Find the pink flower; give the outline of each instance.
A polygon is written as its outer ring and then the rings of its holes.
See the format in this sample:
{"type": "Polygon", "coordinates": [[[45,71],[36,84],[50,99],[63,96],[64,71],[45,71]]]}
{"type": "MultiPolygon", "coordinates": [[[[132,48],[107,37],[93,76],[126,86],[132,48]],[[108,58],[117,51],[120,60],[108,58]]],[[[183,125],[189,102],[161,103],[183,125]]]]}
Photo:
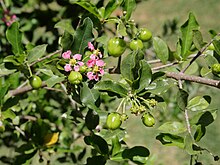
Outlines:
{"type": "Polygon", "coordinates": [[[89,72],[88,71],[87,76],[89,80],[93,80],[94,78],[93,72],[89,72]]]}
{"type": "Polygon", "coordinates": [[[62,57],[65,59],[70,59],[71,53],[71,51],[69,50],[67,51],[62,54],[62,57]]]}
{"type": "Polygon", "coordinates": [[[76,63],[80,66],[83,66],[84,64],[84,62],[80,61],[79,61],[76,63]]]}
{"type": "Polygon", "coordinates": [[[106,64],[105,63],[103,60],[97,60],[96,63],[97,66],[102,67],[106,64]]]}
{"type": "Polygon", "coordinates": [[[77,71],[77,73],[80,69],[81,68],[77,65],[74,65],[74,71],[77,71]]]}
{"type": "Polygon", "coordinates": [[[97,73],[96,75],[94,75],[95,82],[96,81],[100,80],[99,79],[99,77],[97,73]]]}
{"type": "Polygon", "coordinates": [[[104,57],[103,56],[101,52],[98,53],[100,58],[104,57]]]}
{"type": "Polygon", "coordinates": [[[89,68],[93,67],[96,63],[96,61],[91,59],[87,61],[87,65],[89,68]]]}
{"type": "Polygon", "coordinates": [[[88,42],[88,47],[91,51],[95,50],[94,45],[90,42],[88,42]]]}
{"type": "Polygon", "coordinates": [[[96,60],[98,58],[95,54],[91,54],[90,57],[91,60],[96,60]]]}
{"type": "Polygon", "coordinates": [[[100,68],[99,71],[101,75],[104,75],[104,69],[100,68]]]}
{"type": "Polygon", "coordinates": [[[64,67],[64,70],[67,72],[71,71],[72,69],[70,64],[66,64],[64,67]]]}
{"type": "Polygon", "coordinates": [[[76,54],[72,57],[77,60],[81,60],[82,56],[81,54],[76,54]]]}

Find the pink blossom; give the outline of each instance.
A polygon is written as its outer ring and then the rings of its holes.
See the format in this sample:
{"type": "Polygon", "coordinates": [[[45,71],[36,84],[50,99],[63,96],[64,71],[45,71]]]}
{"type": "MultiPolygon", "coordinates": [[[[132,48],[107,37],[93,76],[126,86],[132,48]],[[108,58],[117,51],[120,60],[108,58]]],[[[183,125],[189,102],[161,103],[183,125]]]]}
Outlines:
{"type": "Polygon", "coordinates": [[[88,42],[88,47],[91,51],[95,50],[94,45],[90,42],[88,42]]]}
{"type": "Polygon", "coordinates": [[[98,53],[100,58],[104,57],[103,56],[101,52],[98,53]]]}
{"type": "Polygon", "coordinates": [[[99,71],[101,75],[104,75],[104,69],[100,68],[99,71]]]}
{"type": "Polygon", "coordinates": [[[64,70],[67,72],[71,71],[72,69],[70,64],[66,64],[64,67],[64,70]]]}
{"type": "Polygon", "coordinates": [[[98,58],[95,54],[91,54],[90,57],[91,60],[96,60],[98,58]]]}
{"type": "Polygon", "coordinates": [[[81,54],[76,54],[72,57],[77,60],[81,60],[82,56],[81,54]]]}
{"type": "Polygon", "coordinates": [[[94,78],[93,72],[89,72],[88,71],[87,76],[89,80],[93,80],[94,78]]]}
{"type": "Polygon", "coordinates": [[[97,66],[102,67],[106,64],[105,63],[103,60],[97,60],[96,63],[97,66]]]}
{"type": "Polygon", "coordinates": [[[80,61],[79,61],[76,63],[80,66],[83,66],[84,64],[84,62],[80,61]]]}
{"type": "Polygon", "coordinates": [[[67,51],[62,54],[62,57],[65,59],[70,59],[71,53],[71,51],[69,50],[67,51]]]}
{"type": "Polygon", "coordinates": [[[91,59],[87,61],[87,66],[91,68],[92,67],[95,65],[96,61],[91,59]]]}
{"type": "Polygon", "coordinates": [[[96,75],[94,75],[95,82],[96,81],[100,80],[99,79],[99,77],[97,73],[96,75]]]}
{"type": "Polygon", "coordinates": [[[74,65],[74,71],[77,71],[78,72],[80,68],[78,65],[74,65]]]}

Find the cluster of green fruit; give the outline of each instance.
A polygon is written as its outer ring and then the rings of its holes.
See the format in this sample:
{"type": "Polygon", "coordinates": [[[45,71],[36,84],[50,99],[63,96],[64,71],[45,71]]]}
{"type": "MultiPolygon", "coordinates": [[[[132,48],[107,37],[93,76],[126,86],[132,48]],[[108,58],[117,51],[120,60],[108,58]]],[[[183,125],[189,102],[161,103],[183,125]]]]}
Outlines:
{"type": "MultiPolygon", "coordinates": [[[[125,51],[127,46],[126,41],[124,39],[117,37],[113,37],[115,38],[111,38],[108,42],[107,49],[108,47],[108,54],[114,57],[118,57],[122,55],[125,51]]],[[[152,37],[152,35],[151,31],[146,28],[140,28],[137,33],[136,35],[137,37],[131,40],[130,44],[129,45],[130,49],[133,50],[143,49],[144,45],[143,46],[143,42],[149,41],[152,37]]]]}

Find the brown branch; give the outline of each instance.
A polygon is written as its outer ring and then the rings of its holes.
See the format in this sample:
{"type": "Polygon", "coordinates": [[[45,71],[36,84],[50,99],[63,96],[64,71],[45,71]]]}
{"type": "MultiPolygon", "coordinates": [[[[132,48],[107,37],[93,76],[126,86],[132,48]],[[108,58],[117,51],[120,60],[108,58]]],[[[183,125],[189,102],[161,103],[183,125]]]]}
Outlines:
{"type": "Polygon", "coordinates": [[[57,54],[62,52],[62,49],[58,50],[50,54],[35,61],[28,66],[32,66],[37,63],[49,58],[57,54]]]}
{"type": "Polygon", "coordinates": [[[172,78],[178,80],[186,80],[197,83],[206,85],[218,88],[219,90],[220,88],[220,81],[206,78],[198,77],[200,76],[187,75],[183,73],[167,72],[166,71],[166,75],[168,78],[172,78]]]}

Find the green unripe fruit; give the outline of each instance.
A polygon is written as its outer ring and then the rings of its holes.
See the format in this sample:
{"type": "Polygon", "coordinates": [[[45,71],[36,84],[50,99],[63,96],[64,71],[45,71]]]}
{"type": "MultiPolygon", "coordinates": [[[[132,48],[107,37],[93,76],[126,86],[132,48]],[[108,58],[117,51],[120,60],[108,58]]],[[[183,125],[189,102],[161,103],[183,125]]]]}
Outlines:
{"type": "Polygon", "coordinates": [[[143,124],[148,127],[153,127],[155,124],[155,118],[153,117],[154,116],[149,113],[149,112],[144,114],[143,113],[142,120],[143,124]]]}
{"type": "Polygon", "coordinates": [[[75,85],[77,85],[81,83],[83,78],[81,74],[81,73],[75,71],[71,71],[68,77],[68,81],[72,84],[75,85]]]}
{"type": "Polygon", "coordinates": [[[123,39],[116,37],[112,38],[108,41],[107,47],[108,49],[108,54],[114,57],[118,57],[122,55],[126,49],[126,43],[123,39]]]}
{"type": "Polygon", "coordinates": [[[87,71],[87,67],[84,65],[82,66],[80,66],[79,70],[81,73],[85,73],[87,71]]]}
{"type": "Polygon", "coordinates": [[[136,39],[132,40],[130,43],[130,47],[132,50],[136,50],[141,49],[144,47],[143,42],[139,39],[134,40],[136,39]]]}
{"type": "Polygon", "coordinates": [[[121,119],[121,115],[119,113],[115,112],[112,112],[114,113],[110,113],[107,117],[106,122],[107,127],[112,130],[118,129],[121,125],[122,123],[121,119]]]}
{"type": "Polygon", "coordinates": [[[216,64],[212,65],[212,66],[211,70],[212,68],[212,72],[215,76],[216,75],[220,74],[220,64],[216,64]]]}
{"type": "Polygon", "coordinates": [[[138,38],[143,41],[147,41],[151,39],[152,38],[152,34],[151,31],[146,28],[141,28],[139,31],[138,38]]]}
{"type": "Polygon", "coordinates": [[[41,78],[35,75],[31,77],[29,81],[31,86],[33,87],[31,88],[37,89],[41,87],[42,83],[42,82],[41,78]]]}

